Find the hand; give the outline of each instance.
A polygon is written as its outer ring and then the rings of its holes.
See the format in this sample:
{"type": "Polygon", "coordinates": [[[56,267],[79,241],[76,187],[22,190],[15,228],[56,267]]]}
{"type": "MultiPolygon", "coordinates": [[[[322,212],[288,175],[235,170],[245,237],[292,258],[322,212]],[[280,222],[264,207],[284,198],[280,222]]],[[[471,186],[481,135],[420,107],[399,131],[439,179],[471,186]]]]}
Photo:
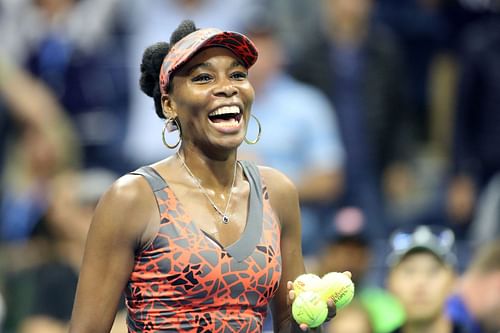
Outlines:
{"type": "MultiPolygon", "coordinates": [[[[334,302],[333,299],[328,299],[327,303],[328,309],[328,314],[326,319],[325,322],[327,322],[334,318],[336,314],[336,307],[334,302]]],[[[292,280],[287,282],[288,294],[288,301],[290,305],[292,304],[296,296],[295,292],[293,289],[293,284],[292,280]]],[[[299,326],[301,330],[305,332],[309,329],[308,325],[307,325],[303,323],[299,323],[299,326]]],[[[352,275],[349,271],[342,272],[351,279],[352,275]]]]}

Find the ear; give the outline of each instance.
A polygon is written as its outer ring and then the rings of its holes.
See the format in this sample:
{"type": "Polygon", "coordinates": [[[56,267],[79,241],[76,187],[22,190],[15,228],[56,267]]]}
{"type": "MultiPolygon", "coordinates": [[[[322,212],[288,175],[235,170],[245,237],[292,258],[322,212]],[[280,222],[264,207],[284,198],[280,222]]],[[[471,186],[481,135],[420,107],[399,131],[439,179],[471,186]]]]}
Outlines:
{"type": "Polygon", "coordinates": [[[175,104],[172,99],[170,95],[162,95],[161,97],[161,101],[162,109],[163,113],[167,119],[170,118],[176,118],[177,116],[176,107],[175,109],[175,104]]]}

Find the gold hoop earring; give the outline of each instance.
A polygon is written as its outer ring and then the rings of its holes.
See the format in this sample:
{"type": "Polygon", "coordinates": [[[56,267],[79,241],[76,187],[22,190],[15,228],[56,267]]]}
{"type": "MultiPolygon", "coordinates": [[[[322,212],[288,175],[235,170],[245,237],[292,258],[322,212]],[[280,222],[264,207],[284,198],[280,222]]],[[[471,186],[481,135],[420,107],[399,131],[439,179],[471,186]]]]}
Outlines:
{"type": "Polygon", "coordinates": [[[262,130],[260,121],[259,121],[257,117],[253,115],[250,116],[253,117],[257,123],[258,127],[258,133],[256,139],[252,140],[248,140],[245,135],[244,141],[248,144],[252,145],[257,143],[260,139],[262,130]]]}
{"type": "Polygon", "coordinates": [[[162,132],[162,139],[163,143],[167,148],[172,149],[176,148],[180,143],[181,139],[181,134],[180,127],[176,119],[174,118],[168,118],[165,122],[162,132]],[[177,142],[173,145],[171,145],[166,141],[165,136],[165,132],[172,132],[178,129],[179,131],[179,138],[177,142]]]}

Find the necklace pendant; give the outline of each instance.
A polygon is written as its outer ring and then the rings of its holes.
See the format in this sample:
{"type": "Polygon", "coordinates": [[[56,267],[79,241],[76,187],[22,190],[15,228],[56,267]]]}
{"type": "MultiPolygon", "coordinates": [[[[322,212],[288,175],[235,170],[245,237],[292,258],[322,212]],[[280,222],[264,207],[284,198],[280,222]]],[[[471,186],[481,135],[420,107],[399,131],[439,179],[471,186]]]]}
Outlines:
{"type": "Polygon", "coordinates": [[[225,215],[223,215],[222,221],[224,224],[228,224],[229,222],[229,217],[225,215]]]}

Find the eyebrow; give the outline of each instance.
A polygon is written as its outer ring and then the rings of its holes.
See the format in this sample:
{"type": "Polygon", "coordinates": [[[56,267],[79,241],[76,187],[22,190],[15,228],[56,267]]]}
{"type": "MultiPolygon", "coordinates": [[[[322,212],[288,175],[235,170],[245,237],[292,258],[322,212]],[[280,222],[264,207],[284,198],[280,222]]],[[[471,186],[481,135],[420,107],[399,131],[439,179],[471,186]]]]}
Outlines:
{"type": "MultiPolygon", "coordinates": [[[[213,68],[213,65],[209,62],[203,62],[195,64],[194,64],[191,66],[186,68],[186,73],[190,74],[191,73],[195,70],[199,68],[213,68]]],[[[244,67],[245,67],[242,61],[239,60],[235,60],[231,63],[230,68],[230,69],[241,66],[244,67]]]]}

